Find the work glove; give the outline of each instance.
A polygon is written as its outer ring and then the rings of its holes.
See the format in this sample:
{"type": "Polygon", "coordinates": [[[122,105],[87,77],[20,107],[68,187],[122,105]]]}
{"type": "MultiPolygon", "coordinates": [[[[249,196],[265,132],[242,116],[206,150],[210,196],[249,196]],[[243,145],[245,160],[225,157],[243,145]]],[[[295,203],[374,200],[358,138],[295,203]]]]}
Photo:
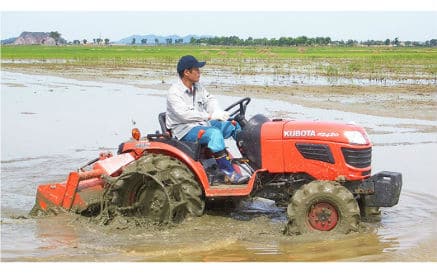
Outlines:
{"type": "Polygon", "coordinates": [[[211,114],[211,120],[218,120],[225,121],[229,119],[230,115],[227,111],[216,111],[211,114]]]}

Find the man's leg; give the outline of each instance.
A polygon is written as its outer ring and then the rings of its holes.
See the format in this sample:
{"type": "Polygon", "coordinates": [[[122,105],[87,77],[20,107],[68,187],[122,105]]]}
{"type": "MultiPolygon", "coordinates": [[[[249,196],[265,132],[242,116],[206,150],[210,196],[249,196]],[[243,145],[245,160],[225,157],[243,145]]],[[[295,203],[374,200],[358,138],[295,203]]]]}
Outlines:
{"type": "Polygon", "coordinates": [[[237,122],[234,126],[231,121],[223,121],[213,120],[209,122],[213,127],[217,128],[221,131],[224,138],[226,139],[232,136],[234,139],[235,141],[236,139],[236,135],[241,131],[241,127],[237,122]]]}
{"type": "Polygon", "coordinates": [[[243,184],[247,183],[250,177],[246,175],[244,176],[243,176],[235,170],[226,151],[224,150],[214,154],[214,156],[218,165],[221,170],[225,175],[225,183],[234,184],[243,184]]]}
{"type": "Polygon", "coordinates": [[[208,148],[214,153],[219,152],[225,149],[225,144],[223,136],[221,132],[218,128],[205,126],[197,126],[190,130],[181,140],[184,141],[195,142],[197,141],[198,133],[200,130],[204,130],[205,132],[199,141],[199,143],[203,144],[207,144],[208,148]]]}
{"type": "Polygon", "coordinates": [[[243,177],[238,173],[234,169],[232,165],[225,149],[225,145],[223,136],[222,131],[215,127],[198,126],[190,130],[181,140],[186,141],[197,141],[197,135],[200,130],[206,130],[199,141],[202,144],[207,144],[209,149],[213,152],[214,156],[219,167],[222,172],[226,175],[227,179],[230,183],[237,184],[244,183],[247,181],[247,177],[243,177]]]}

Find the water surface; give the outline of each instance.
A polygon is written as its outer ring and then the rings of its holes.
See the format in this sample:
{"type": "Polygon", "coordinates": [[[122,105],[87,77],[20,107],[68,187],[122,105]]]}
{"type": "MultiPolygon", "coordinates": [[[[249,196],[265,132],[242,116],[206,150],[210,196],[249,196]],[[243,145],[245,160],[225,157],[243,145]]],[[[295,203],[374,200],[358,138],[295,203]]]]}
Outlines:
{"type": "MultiPolygon", "coordinates": [[[[97,225],[75,215],[68,214],[32,219],[24,218],[33,206],[37,185],[64,180],[67,174],[98,155],[100,151],[115,151],[119,143],[128,139],[133,124],[144,132],[154,132],[159,129],[158,113],[165,111],[165,91],[140,88],[128,85],[103,83],[98,81],[79,81],[57,77],[28,75],[1,71],[1,261],[8,261],[379,261],[437,261],[437,188],[435,178],[437,174],[437,134],[425,129],[437,126],[437,121],[390,118],[305,107],[287,102],[264,99],[253,99],[248,108],[248,117],[260,112],[271,118],[318,120],[352,121],[365,127],[375,145],[373,151],[373,172],[385,170],[402,172],[404,183],[399,204],[392,208],[384,208],[382,223],[365,224],[365,232],[346,235],[289,237],[281,234],[286,220],[283,210],[258,201],[225,213],[209,212],[202,217],[189,219],[182,224],[165,230],[138,229],[127,231],[97,225]]],[[[224,107],[240,98],[227,96],[217,96],[224,107]]],[[[234,143],[228,142],[229,147],[235,150],[234,143]]]]}

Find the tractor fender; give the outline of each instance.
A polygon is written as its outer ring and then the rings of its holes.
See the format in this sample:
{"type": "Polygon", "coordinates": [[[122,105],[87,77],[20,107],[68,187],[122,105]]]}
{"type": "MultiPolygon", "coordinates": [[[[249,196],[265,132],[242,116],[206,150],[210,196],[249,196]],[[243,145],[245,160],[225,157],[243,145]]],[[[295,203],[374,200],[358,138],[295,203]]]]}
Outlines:
{"type": "Polygon", "coordinates": [[[177,158],[179,160],[185,164],[191,170],[198,181],[202,186],[203,193],[205,192],[205,188],[208,187],[208,177],[201,163],[193,159],[185,153],[179,149],[171,145],[165,143],[159,142],[149,142],[149,146],[144,149],[144,152],[149,153],[162,154],[177,158]]]}

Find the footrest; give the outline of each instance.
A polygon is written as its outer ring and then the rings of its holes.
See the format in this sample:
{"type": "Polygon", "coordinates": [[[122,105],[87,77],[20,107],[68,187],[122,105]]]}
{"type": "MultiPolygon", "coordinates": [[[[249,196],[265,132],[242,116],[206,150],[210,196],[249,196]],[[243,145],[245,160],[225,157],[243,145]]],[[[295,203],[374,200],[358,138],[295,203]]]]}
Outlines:
{"type": "Polygon", "coordinates": [[[231,163],[236,163],[245,164],[249,163],[249,159],[245,158],[232,158],[231,161],[231,163]]]}

